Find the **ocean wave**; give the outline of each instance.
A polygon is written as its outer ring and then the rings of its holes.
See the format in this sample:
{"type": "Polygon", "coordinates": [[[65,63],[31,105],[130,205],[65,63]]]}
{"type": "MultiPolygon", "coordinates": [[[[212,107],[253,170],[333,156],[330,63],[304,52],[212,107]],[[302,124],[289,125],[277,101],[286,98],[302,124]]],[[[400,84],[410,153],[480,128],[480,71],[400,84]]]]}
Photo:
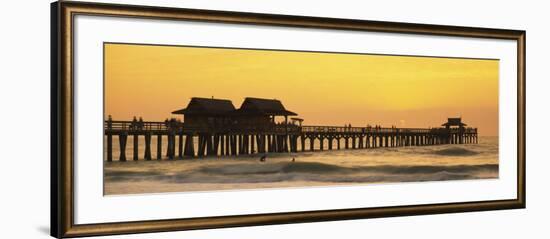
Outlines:
{"type": "Polygon", "coordinates": [[[355,169],[328,164],[313,162],[280,162],[278,163],[246,163],[230,165],[211,166],[201,167],[200,172],[208,174],[236,175],[243,174],[243,175],[250,174],[263,174],[286,173],[340,173],[348,171],[354,171],[355,169]]]}
{"type": "Polygon", "coordinates": [[[386,165],[370,166],[348,167],[334,165],[316,162],[280,162],[276,163],[270,163],[266,164],[262,163],[252,164],[246,163],[233,165],[213,166],[201,167],[200,172],[208,174],[229,175],[265,174],[286,173],[303,173],[328,174],[367,173],[403,174],[419,174],[443,172],[460,173],[465,172],[498,170],[498,164],[464,165],[386,165]]]}
{"type": "Polygon", "coordinates": [[[141,181],[175,183],[265,183],[299,181],[345,183],[370,183],[393,182],[417,182],[472,179],[492,177],[498,177],[498,164],[460,165],[381,165],[348,167],[318,162],[249,162],[229,164],[213,165],[204,165],[188,171],[170,171],[158,170],[132,171],[122,168],[105,170],[105,178],[107,182],[141,181]]]}
{"type": "Polygon", "coordinates": [[[452,148],[447,148],[433,151],[432,154],[440,155],[445,156],[470,156],[479,154],[478,152],[460,147],[450,147],[452,148]]]}

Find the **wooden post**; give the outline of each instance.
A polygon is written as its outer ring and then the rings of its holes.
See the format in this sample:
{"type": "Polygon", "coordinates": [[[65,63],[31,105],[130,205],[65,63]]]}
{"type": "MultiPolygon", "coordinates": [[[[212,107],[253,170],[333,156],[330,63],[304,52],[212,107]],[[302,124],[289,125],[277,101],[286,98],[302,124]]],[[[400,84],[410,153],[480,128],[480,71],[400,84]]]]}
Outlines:
{"type": "Polygon", "coordinates": [[[261,134],[257,134],[255,137],[255,140],[257,145],[256,150],[257,148],[257,153],[263,153],[262,146],[262,136],[261,134]]]}
{"type": "Polygon", "coordinates": [[[239,134],[238,136],[237,134],[237,139],[238,151],[238,155],[242,155],[244,150],[243,143],[243,135],[239,134]]]}
{"type": "Polygon", "coordinates": [[[151,134],[150,132],[146,132],[145,135],[145,148],[144,159],[148,161],[152,159],[151,154],[151,134]]]}
{"type": "Polygon", "coordinates": [[[178,140],[178,156],[181,160],[183,157],[183,132],[179,132],[178,137],[179,135],[178,140]]]}
{"type": "Polygon", "coordinates": [[[208,134],[205,136],[206,144],[206,152],[207,156],[214,156],[214,143],[213,145],[214,136],[210,134],[208,134]]]}
{"type": "Polygon", "coordinates": [[[269,148],[268,140],[270,139],[268,138],[269,136],[264,134],[263,136],[262,134],[262,153],[268,152],[267,149],[268,146],[269,148]]]}
{"type": "Polygon", "coordinates": [[[274,135],[273,138],[274,136],[273,141],[273,151],[275,152],[279,152],[280,148],[279,142],[280,144],[280,139],[278,135],[274,135]]]}
{"type": "Polygon", "coordinates": [[[112,153],[113,149],[112,151],[113,144],[112,139],[112,133],[108,132],[110,133],[107,133],[107,160],[108,162],[112,162],[113,157],[112,153]]]}
{"type": "Polygon", "coordinates": [[[198,147],[197,156],[199,157],[203,157],[205,156],[206,142],[205,135],[203,134],[199,134],[198,143],[199,143],[198,147]]]}
{"type": "Polygon", "coordinates": [[[340,150],[341,149],[341,145],[340,144],[341,138],[339,137],[335,138],[337,139],[337,149],[340,150]]]}
{"type": "Polygon", "coordinates": [[[121,132],[123,133],[119,134],[119,138],[120,154],[119,161],[126,161],[126,146],[127,136],[128,136],[127,132],[121,132]]]}
{"type": "Polygon", "coordinates": [[[168,139],[167,148],[167,156],[169,159],[173,159],[175,154],[175,136],[174,132],[168,132],[167,139],[168,139]]]}
{"type": "Polygon", "coordinates": [[[273,144],[272,140],[273,140],[271,137],[271,135],[267,135],[267,152],[273,152],[273,144]]]}
{"type": "Polygon", "coordinates": [[[286,152],[286,135],[278,135],[278,140],[279,138],[278,143],[279,141],[278,145],[278,149],[279,151],[277,152],[286,152]]]}
{"type": "Polygon", "coordinates": [[[176,137],[175,132],[171,132],[169,133],[170,141],[170,146],[169,157],[170,159],[174,159],[175,155],[176,141],[176,137]]]}
{"type": "Polygon", "coordinates": [[[278,146],[277,148],[278,139],[277,135],[271,135],[271,152],[278,152],[278,146]]]}
{"type": "Polygon", "coordinates": [[[324,149],[324,138],[321,134],[319,137],[320,145],[320,151],[323,151],[324,149]]]}
{"type": "Polygon", "coordinates": [[[310,135],[310,151],[314,151],[314,143],[315,137],[314,135],[310,135]]]}
{"type": "Polygon", "coordinates": [[[237,155],[237,136],[235,135],[231,135],[231,154],[233,155],[237,155]]]}
{"type": "Polygon", "coordinates": [[[162,135],[163,134],[159,133],[157,135],[157,160],[161,160],[162,158],[162,135]]]}
{"type": "Polygon", "coordinates": [[[296,136],[293,136],[293,140],[292,143],[293,147],[293,151],[291,152],[298,152],[298,135],[294,135],[296,136]]]}
{"type": "Polygon", "coordinates": [[[134,133],[133,136],[133,159],[134,161],[138,161],[139,156],[138,153],[138,143],[139,137],[137,133],[134,133]]]}
{"type": "Polygon", "coordinates": [[[306,149],[305,143],[306,141],[305,136],[306,135],[302,134],[300,136],[301,144],[301,148],[303,153],[306,149]]]}
{"type": "Polygon", "coordinates": [[[226,155],[225,154],[225,135],[221,134],[220,137],[220,156],[226,155]]]}
{"type": "Polygon", "coordinates": [[[282,148],[284,152],[289,152],[289,138],[288,134],[286,134],[282,136],[283,146],[282,148]]]}
{"type": "Polygon", "coordinates": [[[258,151],[261,153],[265,153],[266,151],[266,136],[264,134],[260,134],[258,140],[258,151]]]}
{"type": "Polygon", "coordinates": [[[347,136],[345,136],[344,139],[345,139],[344,144],[345,142],[345,149],[349,149],[349,140],[347,136]]]}
{"type": "Polygon", "coordinates": [[[249,150],[250,136],[248,134],[244,134],[246,135],[243,135],[243,143],[242,141],[243,150],[244,154],[248,154],[250,153],[249,150]]]}
{"type": "Polygon", "coordinates": [[[258,136],[253,134],[251,135],[250,136],[250,154],[254,154],[256,153],[255,146],[255,141],[257,140],[255,140],[257,137],[258,136]]]}
{"type": "Polygon", "coordinates": [[[185,150],[184,154],[187,156],[193,157],[195,156],[194,147],[194,138],[192,134],[187,134],[186,137],[185,142],[186,140],[185,146],[185,150]]]}
{"type": "Polygon", "coordinates": [[[356,136],[354,135],[350,136],[352,137],[352,149],[356,149],[356,136]]]}
{"type": "Polygon", "coordinates": [[[283,150],[282,141],[282,137],[279,135],[275,135],[275,152],[282,152],[283,150]]]}
{"type": "Polygon", "coordinates": [[[171,140],[170,134],[168,131],[167,136],[167,142],[166,153],[166,157],[169,158],[170,156],[171,140]]]}
{"type": "Polygon", "coordinates": [[[204,138],[202,134],[199,134],[198,137],[198,144],[197,153],[197,157],[201,157],[204,156],[203,146],[204,142],[204,141],[203,137],[204,138]]]}
{"type": "Polygon", "coordinates": [[[226,135],[225,136],[225,155],[230,155],[230,135],[228,134],[226,135]]]}

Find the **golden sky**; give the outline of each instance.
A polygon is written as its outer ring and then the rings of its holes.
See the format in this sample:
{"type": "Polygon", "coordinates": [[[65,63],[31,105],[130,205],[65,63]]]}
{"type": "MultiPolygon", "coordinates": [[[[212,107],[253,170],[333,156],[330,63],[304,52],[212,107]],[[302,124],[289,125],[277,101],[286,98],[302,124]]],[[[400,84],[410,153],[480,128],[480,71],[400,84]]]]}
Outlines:
{"type": "Polygon", "coordinates": [[[212,97],[232,100],[237,109],[246,96],[281,100],[287,109],[299,114],[305,125],[345,125],[360,126],[380,124],[389,127],[393,125],[400,127],[437,127],[449,117],[463,116],[463,122],[473,127],[478,127],[480,135],[498,136],[498,60],[459,59],[426,57],[386,56],[378,55],[255,50],[116,44],[105,44],[105,115],[111,115],[116,120],[128,120],[135,116],[142,116],[145,121],[159,121],[175,116],[170,113],[177,109],[185,108],[191,97],[212,97]]]}

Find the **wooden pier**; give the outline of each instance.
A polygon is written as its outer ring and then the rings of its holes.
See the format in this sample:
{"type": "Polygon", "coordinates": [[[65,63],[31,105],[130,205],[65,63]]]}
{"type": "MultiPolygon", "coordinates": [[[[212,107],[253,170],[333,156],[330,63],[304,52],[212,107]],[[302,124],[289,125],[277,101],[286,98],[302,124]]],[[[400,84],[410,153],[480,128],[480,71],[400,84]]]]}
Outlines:
{"type": "Polygon", "coordinates": [[[126,153],[129,139],[131,139],[133,154],[132,160],[153,160],[151,150],[156,150],[156,161],[164,158],[173,159],[185,159],[232,155],[242,155],[274,153],[354,149],[365,149],[385,147],[405,147],[448,144],[478,144],[477,128],[467,128],[459,121],[449,119],[448,123],[444,124],[445,127],[429,128],[342,127],[334,126],[305,126],[288,123],[263,125],[255,127],[206,127],[190,126],[176,120],[161,122],[125,121],[114,121],[110,119],[105,121],[104,128],[106,139],[107,161],[112,161],[116,158],[120,161],[127,161],[126,153]],[[118,143],[120,150],[120,155],[113,155],[113,143],[118,143]],[[152,138],[156,137],[156,149],[152,148],[152,138]],[[140,148],[140,139],[144,144],[144,149],[140,148]],[[118,138],[117,142],[112,141],[114,136],[118,138]]]}

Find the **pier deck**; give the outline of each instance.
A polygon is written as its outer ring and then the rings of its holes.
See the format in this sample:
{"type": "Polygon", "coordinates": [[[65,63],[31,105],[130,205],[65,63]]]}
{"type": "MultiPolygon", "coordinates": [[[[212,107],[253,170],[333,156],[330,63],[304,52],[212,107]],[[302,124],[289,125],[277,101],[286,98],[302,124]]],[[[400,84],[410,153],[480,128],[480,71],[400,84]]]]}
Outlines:
{"type": "Polygon", "coordinates": [[[478,140],[477,128],[450,128],[446,127],[426,128],[405,128],[322,126],[300,126],[292,124],[275,124],[267,126],[233,127],[190,127],[180,122],[169,121],[165,122],[108,121],[104,125],[104,133],[106,137],[107,155],[107,161],[113,161],[113,136],[117,136],[120,149],[119,161],[126,161],[126,149],[128,138],[131,137],[133,142],[133,160],[152,160],[151,153],[151,137],[156,136],[157,159],[162,159],[163,151],[163,138],[167,138],[167,144],[164,152],[168,159],[232,155],[239,155],[272,153],[350,149],[363,149],[383,147],[403,147],[448,144],[477,144],[478,140]],[[145,141],[143,152],[138,148],[140,139],[145,141]]]}

